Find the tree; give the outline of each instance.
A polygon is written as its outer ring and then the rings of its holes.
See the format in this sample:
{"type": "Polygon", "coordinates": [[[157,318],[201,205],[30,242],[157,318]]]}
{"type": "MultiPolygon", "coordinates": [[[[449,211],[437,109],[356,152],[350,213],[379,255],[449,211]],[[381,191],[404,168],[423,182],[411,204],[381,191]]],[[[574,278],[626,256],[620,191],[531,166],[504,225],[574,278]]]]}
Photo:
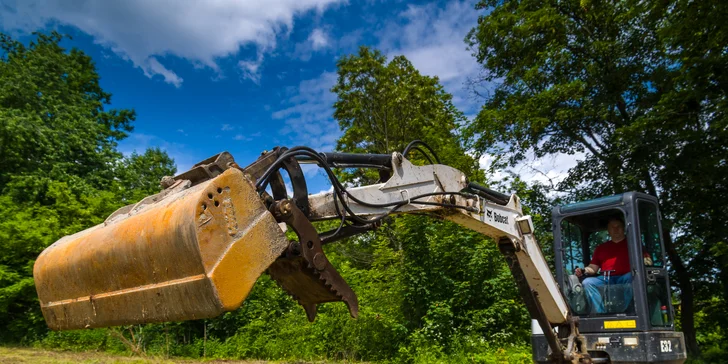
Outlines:
{"type": "Polygon", "coordinates": [[[59,44],[63,36],[53,31],[50,35],[40,34],[26,46],[4,34],[0,34],[0,48],[3,52],[0,64],[0,166],[0,191],[5,190],[12,179],[41,179],[68,180],[69,176],[77,176],[83,179],[83,185],[98,188],[107,187],[113,179],[109,165],[122,156],[115,150],[116,144],[132,130],[131,122],[136,118],[134,110],[104,110],[104,104],[110,104],[111,95],[103,91],[99,84],[99,76],[90,57],[76,49],[66,52],[59,44]]]}
{"type": "MultiPolygon", "coordinates": [[[[386,247],[401,256],[401,291],[405,298],[399,303],[409,332],[408,342],[419,351],[431,347],[449,352],[477,337],[491,337],[485,345],[527,343],[528,316],[518,297],[515,284],[495,244],[481,235],[451,223],[418,216],[401,216],[382,226],[374,235],[374,239],[359,238],[355,248],[361,252],[368,248],[361,243],[369,241],[387,241],[386,247]]],[[[332,90],[338,95],[334,115],[344,132],[336,146],[343,152],[386,153],[403,150],[410,140],[420,139],[431,145],[443,163],[462,170],[472,179],[483,181],[484,177],[475,158],[467,153],[457,129],[466,120],[452,103],[452,96],[443,89],[437,78],[421,75],[404,56],[393,57],[390,61],[379,51],[362,47],[357,54],[342,58],[338,63],[338,81],[332,90]]],[[[354,173],[344,174],[344,178],[355,183],[369,183],[376,178],[354,173]]],[[[422,153],[409,156],[417,163],[427,162],[422,153]]],[[[339,250],[353,256],[351,246],[339,250]]]]}
{"type": "Polygon", "coordinates": [[[707,253],[704,259],[689,259],[706,251],[716,239],[725,241],[725,230],[722,226],[725,205],[707,185],[725,186],[726,174],[721,164],[726,158],[724,123],[722,109],[726,93],[711,81],[723,81],[725,31],[713,32],[720,22],[707,22],[697,14],[720,17],[725,12],[723,3],[678,1],[666,2],[521,1],[484,0],[478,4],[477,9],[492,8],[491,12],[481,18],[466,40],[486,72],[483,80],[497,84],[468,132],[477,151],[508,155],[507,164],[515,165],[531,151],[536,157],[584,152],[588,156],[569,171],[569,176],[556,188],[571,192],[571,198],[586,198],[632,190],[643,191],[659,197],[663,211],[666,246],[682,299],[682,326],[690,353],[699,354],[693,317],[695,308],[693,282],[702,278],[696,268],[715,264],[707,253]],[[688,256],[673,243],[673,237],[680,241],[698,241],[688,256]],[[697,215],[706,220],[697,229],[697,215]],[[700,41],[692,42],[693,34],[699,34],[700,41]],[[698,185],[700,194],[690,193],[698,185]],[[703,62],[710,63],[711,67],[702,68],[703,62]],[[706,53],[712,56],[698,62],[706,53]]]}
{"type": "Polygon", "coordinates": [[[168,156],[165,152],[158,148],[151,148],[146,150],[143,154],[138,154],[134,151],[130,156],[119,161],[118,166],[115,172],[118,180],[117,182],[120,192],[119,194],[122,201],[130,203],[141,199],[149,195],[157,193],[160,188],[160,181],[163,176],[173,176],[176,171],[173,159],[168,156]]]}
{"type": "Polygon", "coordinates": [[[113,211],[159,189],[158,183],[162,176],[174,173],[173,160],[159,149],[125,158],[116,149],[117,143],[131,131],[135,114],[133,110],[105,110],[103,106],[110,103],[111,95],[100,87],[98,74],[90,57],[76,49],[68,51],[59,46],[63,36],[53,31],[49,34],[36,34],[35,40],[26,45],[0,32],[0,156],[0,249],[3,253],[0,257],[0,341],[7,342],[17,341],[30,342],[43,336],[47,330],[40,311],[32,276],[34,260],[45,247],[62,237],[100,223],[113,211]]]}
{"type": "MultiPolygon", "coordinates": [[[[708,325],[728,326],[725,314],[728,310],[728,256],[726,246],[728,231],[725,222],[728,217],[728,119],[726,115],[728,83],[728,54],[726,50],[728,39],[728,25],[720,20],[728,16],[728,5],[720,1],[688,2],[690,1],[670,1],[664,26],[658,30],[675,70],[662,87],[665,91],[656,108],[649,131],[659,136],[659,141],[648,146],[662,167],[654,171],[663,189],[661,199],[673,213],[671,217],[677,229],[683,232],[676,240],[676,250],[690,262],[686,268],[692,276],[699,305],[709,319],[702,319],[708,325]],[[721,298],[716,292],[722,292],[721,298]]],[[[720,349],[725,354],[724,337],[716,340],[704,339],[700,343],[709,353],[720,349]]],[[[708,338],[715,335],[702,335],[703,339],[708,338]]]]}
{"type": "MultiPolygon", "coordinates": [[[[339,97],[334,106],[334,116],[345,134],[337,141],[337,150],[359,153],[389,153],[403,150],[410,141],[417,139],[423,140],[435,150],[443,162],[461,170],[476,180],[482,180],[476,160],[466,154],[455,129],[465,121],[465,116],[452,104],[452,96],[443,90],[437,77],[422,76],[404,56],[396,56],[390,62],[380,51],[361,46],[357,55],[344,56],[337,64],[338,83],[331,89],[339,97]]],[[[425,161],[422,154],[410,156],[425,161]]]]}

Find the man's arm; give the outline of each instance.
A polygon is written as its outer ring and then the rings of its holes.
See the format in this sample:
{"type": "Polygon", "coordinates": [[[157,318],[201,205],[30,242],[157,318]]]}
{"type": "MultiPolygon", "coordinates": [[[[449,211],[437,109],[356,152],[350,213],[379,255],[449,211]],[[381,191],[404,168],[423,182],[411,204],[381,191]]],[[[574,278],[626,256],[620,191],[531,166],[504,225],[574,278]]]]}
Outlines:
{"type": "Polygon", "coordinates": [[[589,264],[588,266],[583,269],[581,268],[576,268],[575,273],[577,277],[582,277],[584,274],[589,275],[596,275],[599,269],[599,266],[595,264],[589,264]]]}
{"type": "Polygon", "coordinates": [[[602,260],[600,253],[602,245],[599,245],[595,250],[592,258],[589,265],[584,268],[585,269],[577,268],[575,271],[576,276],[580,278],[585,274],[588,275],[596,275],[600,267],[602,260]]]}

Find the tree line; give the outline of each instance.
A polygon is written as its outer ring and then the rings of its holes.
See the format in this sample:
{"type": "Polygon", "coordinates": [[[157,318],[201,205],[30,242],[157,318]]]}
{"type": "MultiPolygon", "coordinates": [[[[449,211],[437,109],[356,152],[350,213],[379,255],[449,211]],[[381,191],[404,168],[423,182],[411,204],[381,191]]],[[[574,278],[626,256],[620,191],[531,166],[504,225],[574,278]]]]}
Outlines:
{"type": "Polygon", "coordinates": [[[503,154],[503,165],[518,163],[530,150],[538,157],[562,153],[587,152],[587,158],[570,170],[567,179],[552,188],[566,192],[573,200],[634,190],[657,196],[661,205],[666,249],[681,308],[680,322],[690,354],[700,355],[699,340],[707,338],[698,333],[696,319],[702,313],[711,312],[714,326],[707,331],[724,331],[728,293],[728,269],[725,251],[727,231],[723,222],[727,215],[728,135],[726,113],[728,28],[719,20],[728,13],[728,8],[722,1],[559,1],[481,1],[477,8],[494,10],[481,18],[466,40],[486,71],[484,81],[501,80],[468,130],[477,150],[503,154]]]}
{"type": "MultiPolygon", "coordinates": [[[[679,328],[684,332],[691,357],[712,360],[728,352],[724,340],[728,314],[728,248],[726,244],[728,127],[725,114],[726,106],[728,31],[724,22],[728,7],[720,1],[484,1],[472,9],[482,14],[464,41],[483,68],[481,77],[470,82],[484,103],[476,118],[468,121],[436,78],[422,75],[403,55],[389,59],[379,51],[364,47],[338,61],[333,114],[343,132],[336,149],[346,152],[387,153],[401,150],[413,139],[422,139],[435,149],[444,163],[454,166],[480,182],[495,184],[477,162],[483,152],[495,156],[494,170],[522,164],[527,156],[585,155],[560,183],[541,184],[511,176],[496,186],[519,194],[535,220],[544,252],[551,253],[550,210],[551,205],[629,191],[647,192],[660,200],[675,303],[679,303],[679,328]]],[[[352,321],[341,304],[323,304],[316,322],[308,325],[302,310],[264,275],[242,307],[217,319],[70,332],[47,332],[40,312],[32,279],[33,262],[42,249],[63,236],[97,224],[116,209],[157,191],[160,177],[175,174],[173,159],[158,148],[124,157],[116,145],[133,130],[134,110],[106,109],[112,96],[100,88],[94,62],[79,49],[63,50],[59,33],[39,34],[28,45],[0,34],[0,269],[0,341],[82,350],[90,349],[201,357],[317,360],[323,358],[419,362],[446,361],[529,361],[529,319],[509,272],[493,242],[451,224],[418,216],[403,216],[388,221],[377,231],[325,247],[331,260],[360,297],[360,318],[352,321]]],[[[341,179],[366,183],[379,177],[359,171],[339,170],[341,179]]],[[[410,156],[417,163],[427,163],[425,155],[416,152],[410,156]]]]}

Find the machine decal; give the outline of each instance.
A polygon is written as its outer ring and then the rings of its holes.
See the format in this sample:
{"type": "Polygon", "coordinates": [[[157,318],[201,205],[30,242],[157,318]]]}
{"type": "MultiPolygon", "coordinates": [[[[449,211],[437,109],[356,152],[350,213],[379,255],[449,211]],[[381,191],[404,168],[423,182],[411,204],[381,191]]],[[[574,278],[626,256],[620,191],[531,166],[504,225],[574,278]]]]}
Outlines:
{"type": "Polygon", "coordinates": [[[491,221],[492,221],[503,224],[508,224],[508,216],[506,215],[499,214],[499,213],[495,211],[490,209],[486,209],[486,216],[490,222],[491,221]]]}
{"type": "Polygon", "coordinates": [[[508,216],[504,215],[501,215],[497,213],[494,213],[494,221],[497,222],[505,224],[508,224],[508,216]]]}
{"type": "Polygon", "coordinates": [[[607,329],[629,329],[636,328],[636,320],[619,320],[617,321],[604,321],[604,328],[607,329]]]}
{"type": "Polygon", "coordinates": [[[660,340],[660,348],[662,353],[672,352],[672,344],[671,340],[660,340]]]}

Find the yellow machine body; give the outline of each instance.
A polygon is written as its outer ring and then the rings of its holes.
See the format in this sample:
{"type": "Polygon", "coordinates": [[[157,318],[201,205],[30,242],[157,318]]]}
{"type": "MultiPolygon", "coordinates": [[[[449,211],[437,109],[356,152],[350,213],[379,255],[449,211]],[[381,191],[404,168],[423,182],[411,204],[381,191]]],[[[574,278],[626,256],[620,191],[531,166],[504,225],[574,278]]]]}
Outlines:
{"type": "Polygon", "coordinates": [[[288,245],[285,235],[261,201],[252,183],[238,169],[229,169],[217,177],[188,188],[181,186],[150,203],[127,207],[104,223],[61,239],[46,249],[38,258],[34,267],[34,278],[43,314],[49,327],[56,330],[102,327],[118,325],[209,318],[238,308],[246,298],[259,276],[278,258],[288,245]]]}

